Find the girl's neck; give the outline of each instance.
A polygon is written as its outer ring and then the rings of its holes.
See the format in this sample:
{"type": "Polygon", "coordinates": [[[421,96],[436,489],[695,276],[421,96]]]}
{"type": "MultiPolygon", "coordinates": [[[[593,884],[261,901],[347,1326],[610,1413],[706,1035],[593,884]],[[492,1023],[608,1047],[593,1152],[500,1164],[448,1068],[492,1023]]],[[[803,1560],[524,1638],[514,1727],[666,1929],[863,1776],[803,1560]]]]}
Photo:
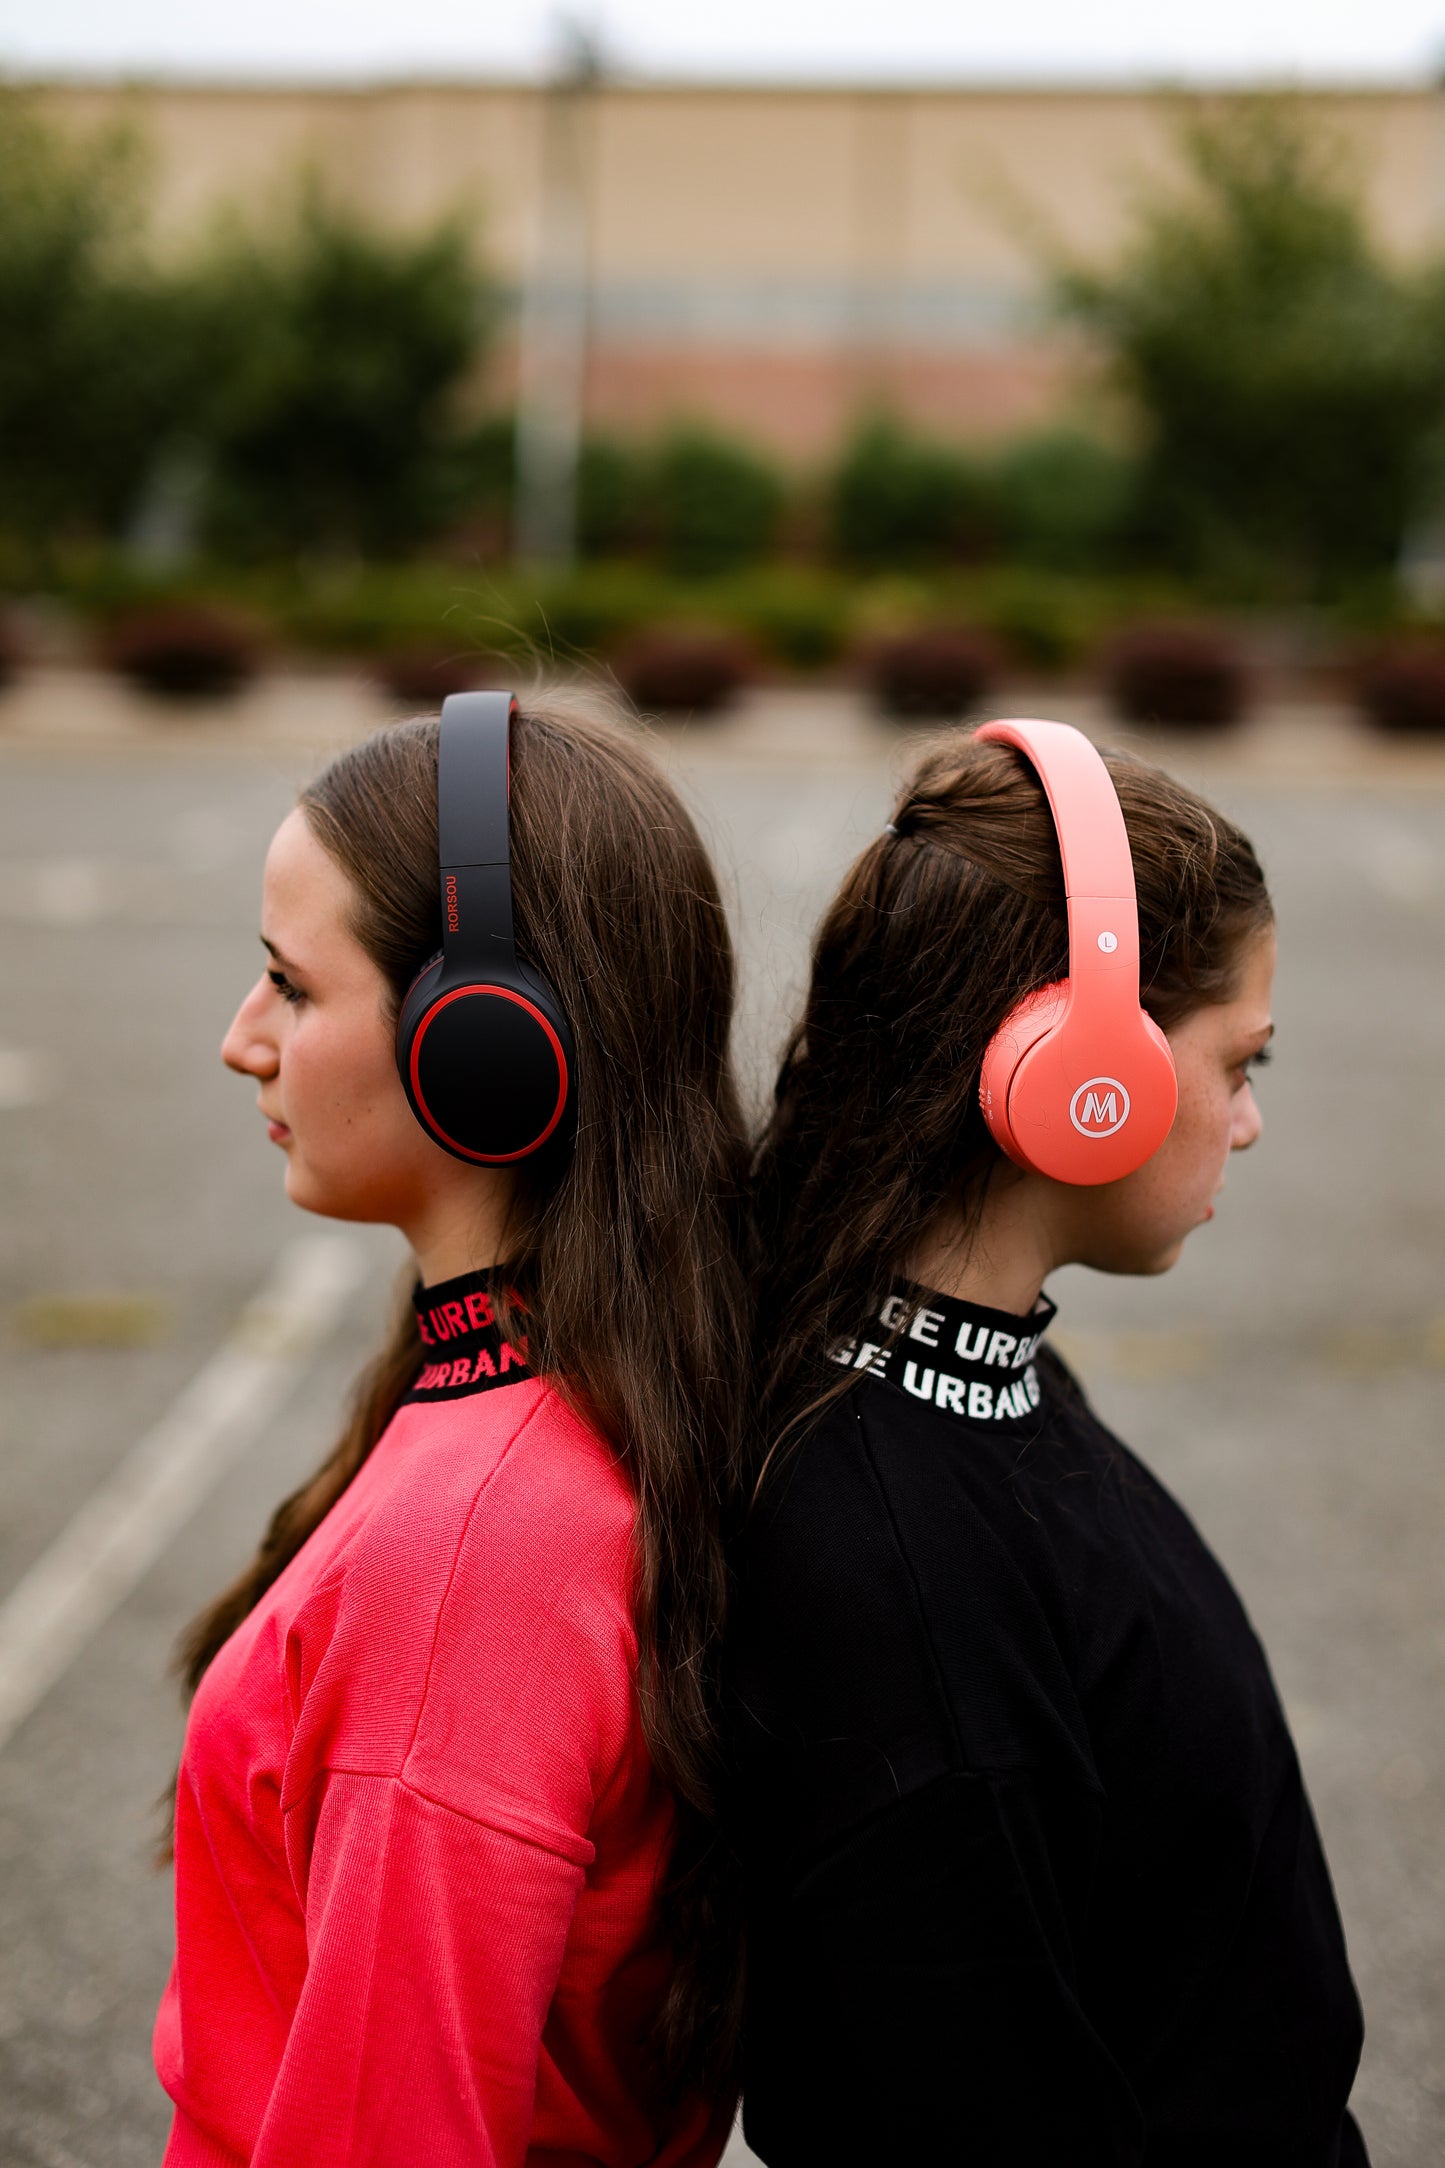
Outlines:
{"type": "Polygon", "coordinates": [[[428,1288],[467,1274],[489,1269],[504,1260],[514,1185],[510,1173],[503,1169],[466,1168],[458,1164],[454,1174],[449,1167],[430,1195],[418,1202],[418,1210],[400,1227],[413,1251],[422,1284],[428,1288]]]}
{"type": "Polygon", "coordinates": [[[970,1228],[959,1211],[948,1207],[929,1223],[904,1263],[907,1276],[916,1283],[951,1297],[1017,1316],[1026,1316],[1034,1309],[1048,1274],[1062,1262],[1056,1232],[1050,1225],[1046,1197],[1036,1177],[1012,1175],[1012,1170],[991,1183],[980,1214],[970,1228]]]}

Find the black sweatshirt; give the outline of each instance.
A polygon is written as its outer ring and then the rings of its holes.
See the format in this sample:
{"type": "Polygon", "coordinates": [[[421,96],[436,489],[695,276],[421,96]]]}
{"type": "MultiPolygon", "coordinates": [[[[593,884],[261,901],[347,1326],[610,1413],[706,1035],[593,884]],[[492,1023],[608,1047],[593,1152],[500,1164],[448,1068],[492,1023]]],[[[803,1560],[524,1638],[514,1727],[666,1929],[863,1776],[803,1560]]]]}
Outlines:
{"type": "Polygon", "coordinates": [[[1046,1301],[1026,1320],[913,1289],[889,1299],[871,1333],[838,1353],[858,1379],[770,1477],[739,1544],[731,1659],[737,1822],[748,1878],[749,1975],[745,2073],[745,2136],[770,2168],[954,2164],[984,2168],[1362,2168],[1366,2149],[1346,2107],[1363,2033],[1327,1867],[1268,1664],[1231,1584],[1187,1517],[1152,1474],[1098,1422],[1061,1361],[1036,1344],[1054,1311],[1046,1301]]]}

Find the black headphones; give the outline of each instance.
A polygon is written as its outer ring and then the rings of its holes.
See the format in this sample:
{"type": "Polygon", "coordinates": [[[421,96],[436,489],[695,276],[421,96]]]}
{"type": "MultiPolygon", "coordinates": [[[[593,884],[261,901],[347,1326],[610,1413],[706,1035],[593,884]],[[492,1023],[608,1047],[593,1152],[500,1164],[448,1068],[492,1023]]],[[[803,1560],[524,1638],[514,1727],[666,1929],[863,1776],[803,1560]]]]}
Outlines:
{"type": "Polygon", "coordinates": [[[545,979],[518,961],[514,944],[508,820],[511,724],[518,704],[508,692],[474,692],[447,697],[442,707],[438,762],[438,827],[443,947],[417,974],[403,1001],[397,1027],[397,1065],[413,1113],[431,1138],[452,1155],[472,1163],[504,1164],[526,1158],[559,1134],[574,1113],[572,1038],[560,1005],[545,979]]]}

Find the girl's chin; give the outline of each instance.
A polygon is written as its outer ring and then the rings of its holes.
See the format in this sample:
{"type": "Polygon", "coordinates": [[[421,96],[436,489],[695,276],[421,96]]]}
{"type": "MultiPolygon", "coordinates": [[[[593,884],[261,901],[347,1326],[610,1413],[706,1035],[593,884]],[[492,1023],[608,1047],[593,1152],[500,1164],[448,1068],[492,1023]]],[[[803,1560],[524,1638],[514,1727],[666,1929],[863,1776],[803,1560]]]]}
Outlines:
{"type": "Polygon", "coordinates": [[[362,1187],[350,1188],[317,1180],[311,1170],[293,1154],[288,1154],[284,1186],[287,1199],[300,1209],[315,1215],[350,1223],[375,1224],[404,1224],[394,1213],[390,1197],[362,1187]]]}
{"type": "Polygon", "coordinates": [[[1142,1246],[1133,1261],[1119,1269],[1137,1276],[1157,1276],[1170,1270],[1180,1261],[1189,1233],[1194,1231],[1190,1229],[1183,1233],[1165,1238],[1147,1247],[1142,1246]]]}
{"type": "Polygon", "coordinates": [[[292,1203],[305,1210],[326,1213],[329,1209],[323,1185],[318,1185],[310,1176],[304,1162],[299,1162],[295,1154],[288,1151],[284,1182],[286,1195],[292,1203]]]}

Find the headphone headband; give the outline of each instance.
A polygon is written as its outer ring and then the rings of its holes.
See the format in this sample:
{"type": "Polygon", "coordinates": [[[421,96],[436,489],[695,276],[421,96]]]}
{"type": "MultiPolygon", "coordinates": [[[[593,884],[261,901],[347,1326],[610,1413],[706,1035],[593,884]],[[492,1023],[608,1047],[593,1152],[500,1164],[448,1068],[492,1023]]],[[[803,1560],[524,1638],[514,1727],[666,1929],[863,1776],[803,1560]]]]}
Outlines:
{"type": "Polygon", "coordinates": [[[474,692],[449,696],[442,705],[438,759],[438,834],[444,957],[448,970],[476,968],[484,974],[515,965],[509,840],[510,732],[518,703],[507,692],[474,692]]]}
{"type": "Polygon", "coordinates": [[[1013,718],[988,722],[974,733],[980,739],[1010,744],[1024,754],[1038,774],[1047,795],[1062,861],[1069,931],[1069,975],[1074,995],[1105,1007],[1121,1002],[1129,1012],[1138,1007],[1140,985],[1137,892],[1131,851],[1118,797],[1103,761],[1093,744],[1074,726],[1040,719],[1013,718]]]}

